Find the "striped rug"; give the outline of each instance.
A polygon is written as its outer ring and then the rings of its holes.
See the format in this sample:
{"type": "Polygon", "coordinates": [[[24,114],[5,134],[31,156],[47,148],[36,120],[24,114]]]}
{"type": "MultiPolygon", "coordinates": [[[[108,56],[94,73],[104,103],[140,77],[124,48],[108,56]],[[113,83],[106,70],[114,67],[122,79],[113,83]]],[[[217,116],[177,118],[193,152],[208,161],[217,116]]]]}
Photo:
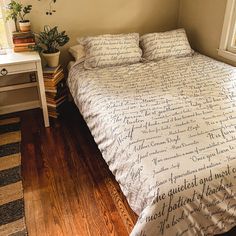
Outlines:
{"type": "Polygon", "coordinates": [[[24,207],[23,190],[21,176],[21,164],[20,143],[21,139],[20,124],[20,118],[10,118],[6,119],[0,119],[0,236],[20,236],[27,235],[25,220],[24,207]]]}

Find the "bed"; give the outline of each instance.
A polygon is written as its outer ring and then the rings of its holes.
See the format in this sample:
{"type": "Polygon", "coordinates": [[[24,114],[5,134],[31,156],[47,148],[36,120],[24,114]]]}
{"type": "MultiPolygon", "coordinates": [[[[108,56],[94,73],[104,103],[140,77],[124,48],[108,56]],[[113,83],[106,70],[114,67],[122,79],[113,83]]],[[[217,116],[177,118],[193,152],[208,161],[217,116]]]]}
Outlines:
{"type": "Polygon", "coordinates": [[[214,60],[195,52],[193,56],[178,58],[169,58],[155,62],[148,62],[87,70],[83,68],[83,63],[74,63],[69,72],[68,85],[75,102],[84,118],[104,158],[119,184],[131,207],[140,216],[131,234],[132,236],[213,235],[226,232],[236,225],[236,68],[214,60]]]}

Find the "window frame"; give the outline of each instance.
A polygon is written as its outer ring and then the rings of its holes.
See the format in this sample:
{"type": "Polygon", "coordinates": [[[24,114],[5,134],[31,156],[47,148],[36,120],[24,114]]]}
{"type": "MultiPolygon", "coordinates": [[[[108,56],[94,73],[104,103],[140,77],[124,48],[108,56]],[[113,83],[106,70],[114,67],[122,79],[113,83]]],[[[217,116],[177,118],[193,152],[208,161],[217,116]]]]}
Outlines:
{"type": "Polygon", "coordinates": [[[224,22],[222,32],[219,50],[218,49],[218,54],[223,57],[230,60],[235,61],[236,61],[236,47],[235,43],[236,37],[236,0],[227,0],[224,22]]]}

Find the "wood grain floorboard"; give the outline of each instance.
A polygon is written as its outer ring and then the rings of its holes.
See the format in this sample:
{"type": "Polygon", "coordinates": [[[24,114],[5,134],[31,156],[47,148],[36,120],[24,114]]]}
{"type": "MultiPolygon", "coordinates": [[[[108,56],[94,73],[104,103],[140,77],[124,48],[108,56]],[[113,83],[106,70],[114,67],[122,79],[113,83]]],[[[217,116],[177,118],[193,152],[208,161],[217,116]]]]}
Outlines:
{"type": "MultiPolygon", "coordinates": [[[[26,222],[29,236],[128,236],[132,229],[137,219],[137,215],[131,210],[115,179],[101,155],[85,123],[74,105],[68,105],[60,119],[56,120],[51,120],[51,128],[44,129],[41,111],[37,109],[10,115],[11,116],[21,116],[22,143],[21,147],[22,159],[22,169],[25,204],[26,222]]],[[[236,231],[234,228],[232,231],[223,236],[231,236],[236,235],[236,231]]]]}
{"type": "Polygon", "coordinates": [[[26,220],[29,236],[40,235],[40,236],[63,235],[94,236],[124,236],[129,235],[136,221],[137,217],[130,208],[119,187],[113,176],[109,170],[89,132],[88,128],[79,114],[78,110],[72,106],[71,108],[65,110],[65,114],[58,120],[52,120],[50,129],[44,129],[41,114],[39,110],[33,110],[19,113],[21,118],[22,134],[22,169],[25,198],[26,216],[26,220]]]}

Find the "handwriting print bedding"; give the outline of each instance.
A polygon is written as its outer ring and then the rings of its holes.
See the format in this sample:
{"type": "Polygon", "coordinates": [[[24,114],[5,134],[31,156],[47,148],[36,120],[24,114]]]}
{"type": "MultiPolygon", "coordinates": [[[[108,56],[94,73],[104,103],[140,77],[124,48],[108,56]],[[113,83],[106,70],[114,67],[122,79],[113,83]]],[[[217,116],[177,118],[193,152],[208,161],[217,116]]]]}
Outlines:
{"type": "Polygon", "coordinates": [[[171,58],[157,62],[140,63],[133,65],[91,70],[84,70],[82,65],[76,65],[70,71],[68,81],[71,93],[93,136],[103,156],[116,178],[131,207],[140,216],[131,234],[133,236],[149,236],[164,235],[168,236],[209,235],[226,232],[236,224],[236,69],[230,66],[201,55],[197,54],[192,57],[188,57],[175,59],[171,58]]]}

